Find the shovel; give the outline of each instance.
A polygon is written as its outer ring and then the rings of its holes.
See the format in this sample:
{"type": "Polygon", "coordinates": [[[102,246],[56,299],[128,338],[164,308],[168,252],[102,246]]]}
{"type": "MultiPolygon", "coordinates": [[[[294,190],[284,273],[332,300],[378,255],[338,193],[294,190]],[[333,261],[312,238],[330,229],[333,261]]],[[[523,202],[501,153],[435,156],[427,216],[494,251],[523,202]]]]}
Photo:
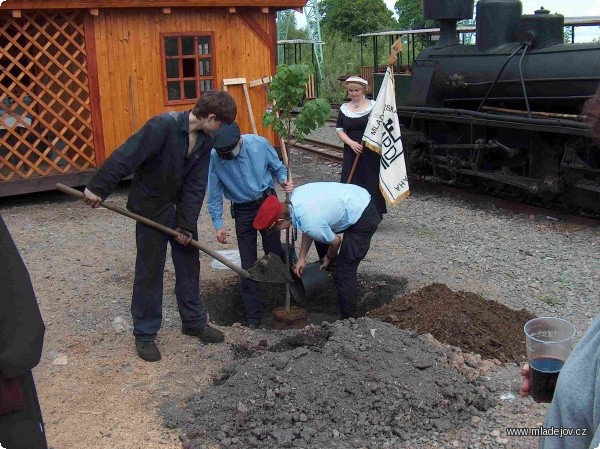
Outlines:
{"type": "MultiPolygon", "coordinates": [[[[190,245],[209,255],[237,273],[244,278],[250,279],[258,282],[277,283],[292,283],[293,280],[288,270],[279,257],[272,253],[267,254],[256,262],[247,270],[233,263],[221,255],[195,240],[191,240],[189,244],[190,245]]],[[[109,203],[101,202],[101,206],[112,211],[136,220],[149,226],[157,229],[173,237],[177,237],[178,233],[174,230],[147,218],[129,211],[118,206],[113,205],[109,203]]],[[[57,182],[56,188],[62,192],[80,199],[84,199],[84,193],[57,182]]]]}

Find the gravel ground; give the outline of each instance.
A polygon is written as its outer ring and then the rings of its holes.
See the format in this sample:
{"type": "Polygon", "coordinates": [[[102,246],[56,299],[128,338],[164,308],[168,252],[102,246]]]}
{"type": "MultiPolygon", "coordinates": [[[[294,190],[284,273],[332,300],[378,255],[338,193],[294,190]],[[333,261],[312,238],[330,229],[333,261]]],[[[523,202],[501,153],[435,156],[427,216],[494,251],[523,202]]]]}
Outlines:
{"type": "MultiPolygon", "coordinates": [[[[43,359],[35,373],[51,448],[64,449],[87,447],[114,449],[203,447],[208,448],[228,447],[218,439],[187,438],[185,424],[175,419],[170,422],[162,410],[169,404],[181,413],[203,403],[198,397],[220,398],[210,379],[222,376],[222,366],[229,367],[230,379],[243,385],[244,363],[252,376],[277,369],[287,357],[287,368],[301,369],[308,360],[319,366],[328,361],[319,357],[336,354],[341,362],[355,351],[362,353],[360,341],[373,328],[382,328],[388,337],[380,349],[388,355],[411,336],[369,319],[331,323],[321,328],[338,337],[328,340],[320,352],[311,347],[301,355],[291,350],[279,356],[266,350],[240,360],[235,347],[265,339],[269,348],[285,337],[276,331],[252,332],[238,326],[222,327],[228,341],[223,345],[203,346],[179,333],[179,322],[173,296],[173,268],[168,264],[165,285],[165,317],[159,343],[165,359],[154,365],[137,360],[132,345],[129,305],[133,265],[133,222],[106,211],[93,211],[56,193],[0,200],[0,210],[29,268],[47,327],[43,359]]],[[[433,283],[443,283],[452,289],[473,292],[517,310],[523,308],[538,316],[553,315],[572,320],[581,335],[598,312],[600,276],[600,228],[575,225],[541,215],[517,215],[489,204],[473,204],[449,194],[414,189],[408,199],[390,210],[373,239],[371,250],[358,271],[370,280],[385,276],[406,279],[409,292],[433,283]]],[[[296,447],[369,448],[534,448],[537,438],[507,437],[505,427],[536,427],[543,422],[547,406],[516,397],[520,380],[518,364],[498,364],[421,337],[416,349],[445,365],[435,368],[446,374],[453,368],[460,392],[480,387],[480,395],[491,398],[496,405],[465,414],[440,414],[438,425],[406,425],[387,441],[367,438],[358,443],[330,424],[321,436],[316,426],[305,424],[297,435],[292,425],[307,422],[290,412],[290,433],[276,433],[282,438],[291,438],[296,447]],[[342,438],[340,445],[323,446],[327,436],[342,438]],[[318,442],[313,445],[301,432],[318,442]]],[[[339,179],[339,166],[296,151],[293,156],[294,183],[339,179]]],[[[411,401],[422,394],[431,410],[439,400],[431,384],[416,382],[429,376],[430,369],[415,369],[413,378],[391,366],[388,371],[377,365],[387,392],[393,392],[387,379],[393,376],[411,386],[411,401]]],[[[219,285],[236,277],[232,273],[211,268],[209,258],[202,256],[202,291],[218,291],[219,285]]],[[[205,207],[200,219],[202,241],[218,249],[205,207]]],[[[361,422],[379,408],[358,394],[354,403],[365,410],[368,416],[347,418],[349,427],[361,422]]],[[[328,377],[316,377],[318,391],[326,392],[345,378],[330,372],[328,377]]],[[[314,134],[338,142],[331,127],[314,134]]],[[[126,192],[123,187],[110,198],[123,206],[126,192]]],[[[237,409],[240,398],[228,398],[243,419],[247,406],[237,409]]],[[[375,344],[367,352],[378,362],[383,359],[375,344]]],[[[260,425],[266,432],[273,423],[261,415],[260,425]]],[[[309,407],[306,418],[323,413],[309,407]]],[[[277,374],[263,382],[279,383],[277,374]]],[[[285,400],[273,390],[273,401],[285,400]]],[[[349,390],[359,387],[348,379],[349,390]]],[[[307,387],[308,377],[300,387],[307,387]]]]}

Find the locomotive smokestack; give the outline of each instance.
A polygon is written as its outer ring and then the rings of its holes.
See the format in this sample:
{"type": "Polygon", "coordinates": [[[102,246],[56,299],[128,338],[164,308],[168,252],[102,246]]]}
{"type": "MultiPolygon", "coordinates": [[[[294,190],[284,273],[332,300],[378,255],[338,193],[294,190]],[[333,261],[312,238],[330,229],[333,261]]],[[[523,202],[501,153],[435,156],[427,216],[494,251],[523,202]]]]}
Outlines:
{"type": "Polygon", "coordinates": [[[424,18],[428,20],[440,20],[440,39],[437,46],[441,47],[458,44],[457,27],[457,21],[459,20],[472,18],[474,9],[473,0],[422,0],[424,18]]]}

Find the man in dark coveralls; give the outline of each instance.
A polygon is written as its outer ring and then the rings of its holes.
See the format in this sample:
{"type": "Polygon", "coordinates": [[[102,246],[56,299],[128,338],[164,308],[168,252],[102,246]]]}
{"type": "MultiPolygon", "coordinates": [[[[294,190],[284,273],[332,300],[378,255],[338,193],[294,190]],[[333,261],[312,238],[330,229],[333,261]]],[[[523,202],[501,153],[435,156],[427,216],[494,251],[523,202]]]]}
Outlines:
{"type": "Polygon", "coordinates": [[[38,364],[41,356],[45,329],[27,269],[1,216],[0,217],[0,249],[2,268],[0,272],[0,284],[2,291],[0,298],[0,446],[9,449],[46,449],[47,445],[42,418],[31,369],[38,364]]]}
{"type": "Polygon", "coordinates": [[[212,139],[211,134],[217,131],[223,123],[232,123],[238,111],[234,100],[227,92],[213,90],[204,93],[191,111],[165,113],[152,118],[109,157],[89,183],[84,191],[85,203],[95,207],[111,193],[122,179],[133,174],[126,207],[133,212],[176,230],[179,234],[176,239],[140,222],[136,223],[136,240],[137,252],[131,308],[137,354],[145,361],[158,361],[162,357],[155,341],[162,319],[163,281],[167,242],[171,244],[176,277],[175,292],[184,334],[194,336],[207,343],[218,343],[224,340],[223,333],[207,324],[206,312],[200,298],[199,289],[200,262],[198,249],[188,246],[190,240],[198,238],[197,221],[206,190],[212,139]]]}

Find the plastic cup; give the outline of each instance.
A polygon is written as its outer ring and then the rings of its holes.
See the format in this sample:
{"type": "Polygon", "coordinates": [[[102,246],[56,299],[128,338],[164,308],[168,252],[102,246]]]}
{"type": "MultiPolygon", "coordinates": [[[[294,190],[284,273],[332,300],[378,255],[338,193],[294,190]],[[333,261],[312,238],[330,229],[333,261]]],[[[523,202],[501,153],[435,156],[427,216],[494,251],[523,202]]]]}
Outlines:
{"type": "Polygon", "coordinates": [[[551,402],[560,370],[571,351],[575,333],[575,327],[569,321],[554,317],[540,317],[528,321],[524,327],[526,338],[526,350],[530,368],[530,387],[529,394],[536,402],[551,402]]]}

